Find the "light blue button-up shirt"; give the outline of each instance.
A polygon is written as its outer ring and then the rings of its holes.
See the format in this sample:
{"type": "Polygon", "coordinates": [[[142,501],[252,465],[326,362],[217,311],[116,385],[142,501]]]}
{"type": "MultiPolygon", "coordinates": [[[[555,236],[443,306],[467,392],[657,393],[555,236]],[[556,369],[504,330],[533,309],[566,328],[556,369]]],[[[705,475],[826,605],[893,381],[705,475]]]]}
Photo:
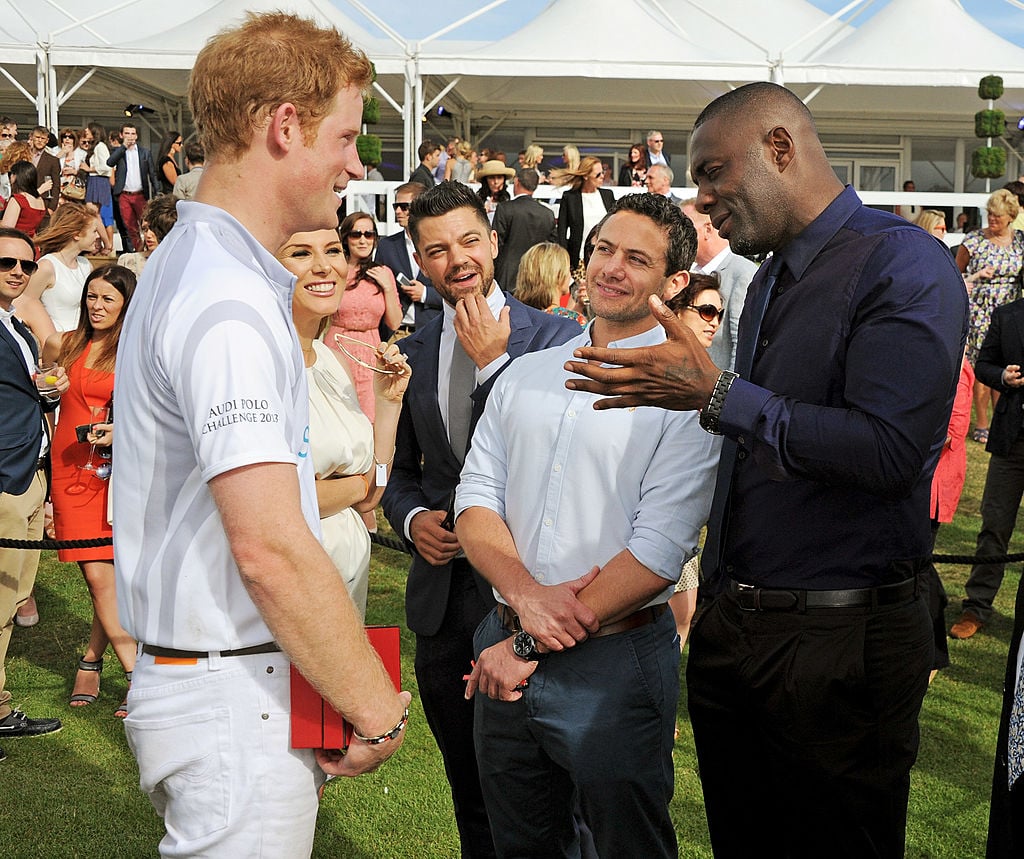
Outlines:
{"type": "MultiPolygon", "coordinates": [[[[577,347],[591,345],[590,327],[564,345],[519,357],[495,382],[466,460],[456,498],[456,515],[473,506],[491,509],[507,522],[522,562],[538,582],[551,586],[574,579],[628,549],[639,562],[666,580],[666,587],[649,604],[667,601],[684,561],[696,553],[699,531],[707,521],[721,441],[700,429],[696,412],[674,412],[651,407],[594,411],[596,395],[564,388],[569,375],[562,367],[577,347]]],[[[608,344],[612,349],[655,345],[665,339],[663,328],[656,326],[645,333],[608,344]]]]}

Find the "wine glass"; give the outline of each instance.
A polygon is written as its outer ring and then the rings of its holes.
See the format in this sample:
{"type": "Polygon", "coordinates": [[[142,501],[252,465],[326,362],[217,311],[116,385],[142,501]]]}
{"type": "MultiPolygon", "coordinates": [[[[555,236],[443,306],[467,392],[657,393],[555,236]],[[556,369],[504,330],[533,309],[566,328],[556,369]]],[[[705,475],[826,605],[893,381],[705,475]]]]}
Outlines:
{"type": "MultiPolygon", "coordinates": [[[[89,431],[91,435],[95,436],[97,425],[108,423],[109,408],[105,405],[103,406],[90,406],[90,418],[89,431]]],[[[105,479],[109,478],[109,463],[100,464],[99,468],[94,464],[94,457],[96,453],[96,445],[94,442],[90,447],[89,455],[85,464],[78,467],[83,470],[97,472],[97,476],[101,479],[105,479]],[[102,476],[98,471],[103,465],[107,466],[106,470],[106,475],[102,476]]]]}

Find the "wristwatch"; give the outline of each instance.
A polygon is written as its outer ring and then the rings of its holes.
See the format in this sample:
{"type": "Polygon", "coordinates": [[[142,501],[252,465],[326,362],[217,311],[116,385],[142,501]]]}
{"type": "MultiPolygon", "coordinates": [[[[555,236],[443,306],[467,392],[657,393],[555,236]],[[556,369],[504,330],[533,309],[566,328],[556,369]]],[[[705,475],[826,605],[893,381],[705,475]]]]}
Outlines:
{"type": "Polygon", "coordinates": [[[521,630],[514,635],[513,642],[513,650],[516,655],[521,658],[530,661],[538,661],[543,654],[538,652],[535,639],[530,633],[521,630]]]}
{"type": "Polygon", "coordinates": [[[710,400],[700,413],[699,424],[706,431],[712,434],[721,434],[719,428],[719,421],[726,396],[734,380],[739,378],[739,374],[727,370],[723,370],[716,382],[710,400]]]}

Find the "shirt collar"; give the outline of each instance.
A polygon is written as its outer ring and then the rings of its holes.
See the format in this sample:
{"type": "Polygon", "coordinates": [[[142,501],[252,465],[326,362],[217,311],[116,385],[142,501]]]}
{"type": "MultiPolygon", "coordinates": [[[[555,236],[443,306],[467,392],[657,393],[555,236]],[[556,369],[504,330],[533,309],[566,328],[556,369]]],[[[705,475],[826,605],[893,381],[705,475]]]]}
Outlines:
{"type": "MultiPolygon", "coordinates": [[[[666,340],[665,329],[659,324],[655,323],[652,328],[633,336],[611,341],[607,344],[607,348],[613,349],[618,348],[636,348],[656,345],[666,340]]],[[[592,332],[594,321],[592,320],[586,327],[584,333],[587,342],[583,345],[592,345],[592,332]]]]}
{"type": "Polygon", "coordinates": [[[704,265],[698,267],[701,273],[710,274],[718,270],[724,263],[731,252],[730,246],[727,246],[704,265]]]}
{"type": "Polygon", "coordinates": [[[862,206],[861,200],[851,186],[846,186],[842,192],[826,207],[822,213],[795,238],[777,252],[783,263],[793,275],[796,280],[800,280],[806,270],[823,249],[847,222],[862,206]]]}
{"type": "MultiPolygon", "coordinates": [[[[487,303],[495,319],[499,318],[501,310],[506,305],[506,300],[502,291],[495,281],[494,287],[487,299],[487,303]]],[[[443,330],[452,329],[454,324],[455,309],[445,301],[442,303],[444,318],[443,330]]]]}

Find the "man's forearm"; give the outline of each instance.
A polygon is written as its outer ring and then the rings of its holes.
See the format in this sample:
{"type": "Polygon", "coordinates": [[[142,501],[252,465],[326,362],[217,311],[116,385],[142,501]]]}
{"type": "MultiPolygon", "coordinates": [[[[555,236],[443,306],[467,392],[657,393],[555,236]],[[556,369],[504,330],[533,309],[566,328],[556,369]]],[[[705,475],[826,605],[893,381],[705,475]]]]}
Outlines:
{"type": "Polygon", "coordinates": [[[496,512],[483,507],[470,507],[460,514],[456,522],[456,534],[471,564],[501,595],[514,609],[520,593],[536,583],[532,576],[520,559],[511,534],[506,524],[496,512]]]}
{"type": "Polygon", "coordinates": [[[365,635],[363,625],[336,569],[302,517],[298,483],[294,466],[283,464],[256,464],[217,476],[210,483],[243,583],[276,640],[307,679],[364,735],[375,735],[394,727],[402,709],[390,680],[365,635]],[[269,486],[274,486],[275,505],[254,504],[252,500],[264,497],[269,486]]]}
{"type": "Polygon", "coordinates": [[[595,579],[578,594],[580,601],[594,611],[602,625],[612,623],[635,612],[672,584],[643,565],[627,550],[623,550],[605,565],[595,579]]]}

